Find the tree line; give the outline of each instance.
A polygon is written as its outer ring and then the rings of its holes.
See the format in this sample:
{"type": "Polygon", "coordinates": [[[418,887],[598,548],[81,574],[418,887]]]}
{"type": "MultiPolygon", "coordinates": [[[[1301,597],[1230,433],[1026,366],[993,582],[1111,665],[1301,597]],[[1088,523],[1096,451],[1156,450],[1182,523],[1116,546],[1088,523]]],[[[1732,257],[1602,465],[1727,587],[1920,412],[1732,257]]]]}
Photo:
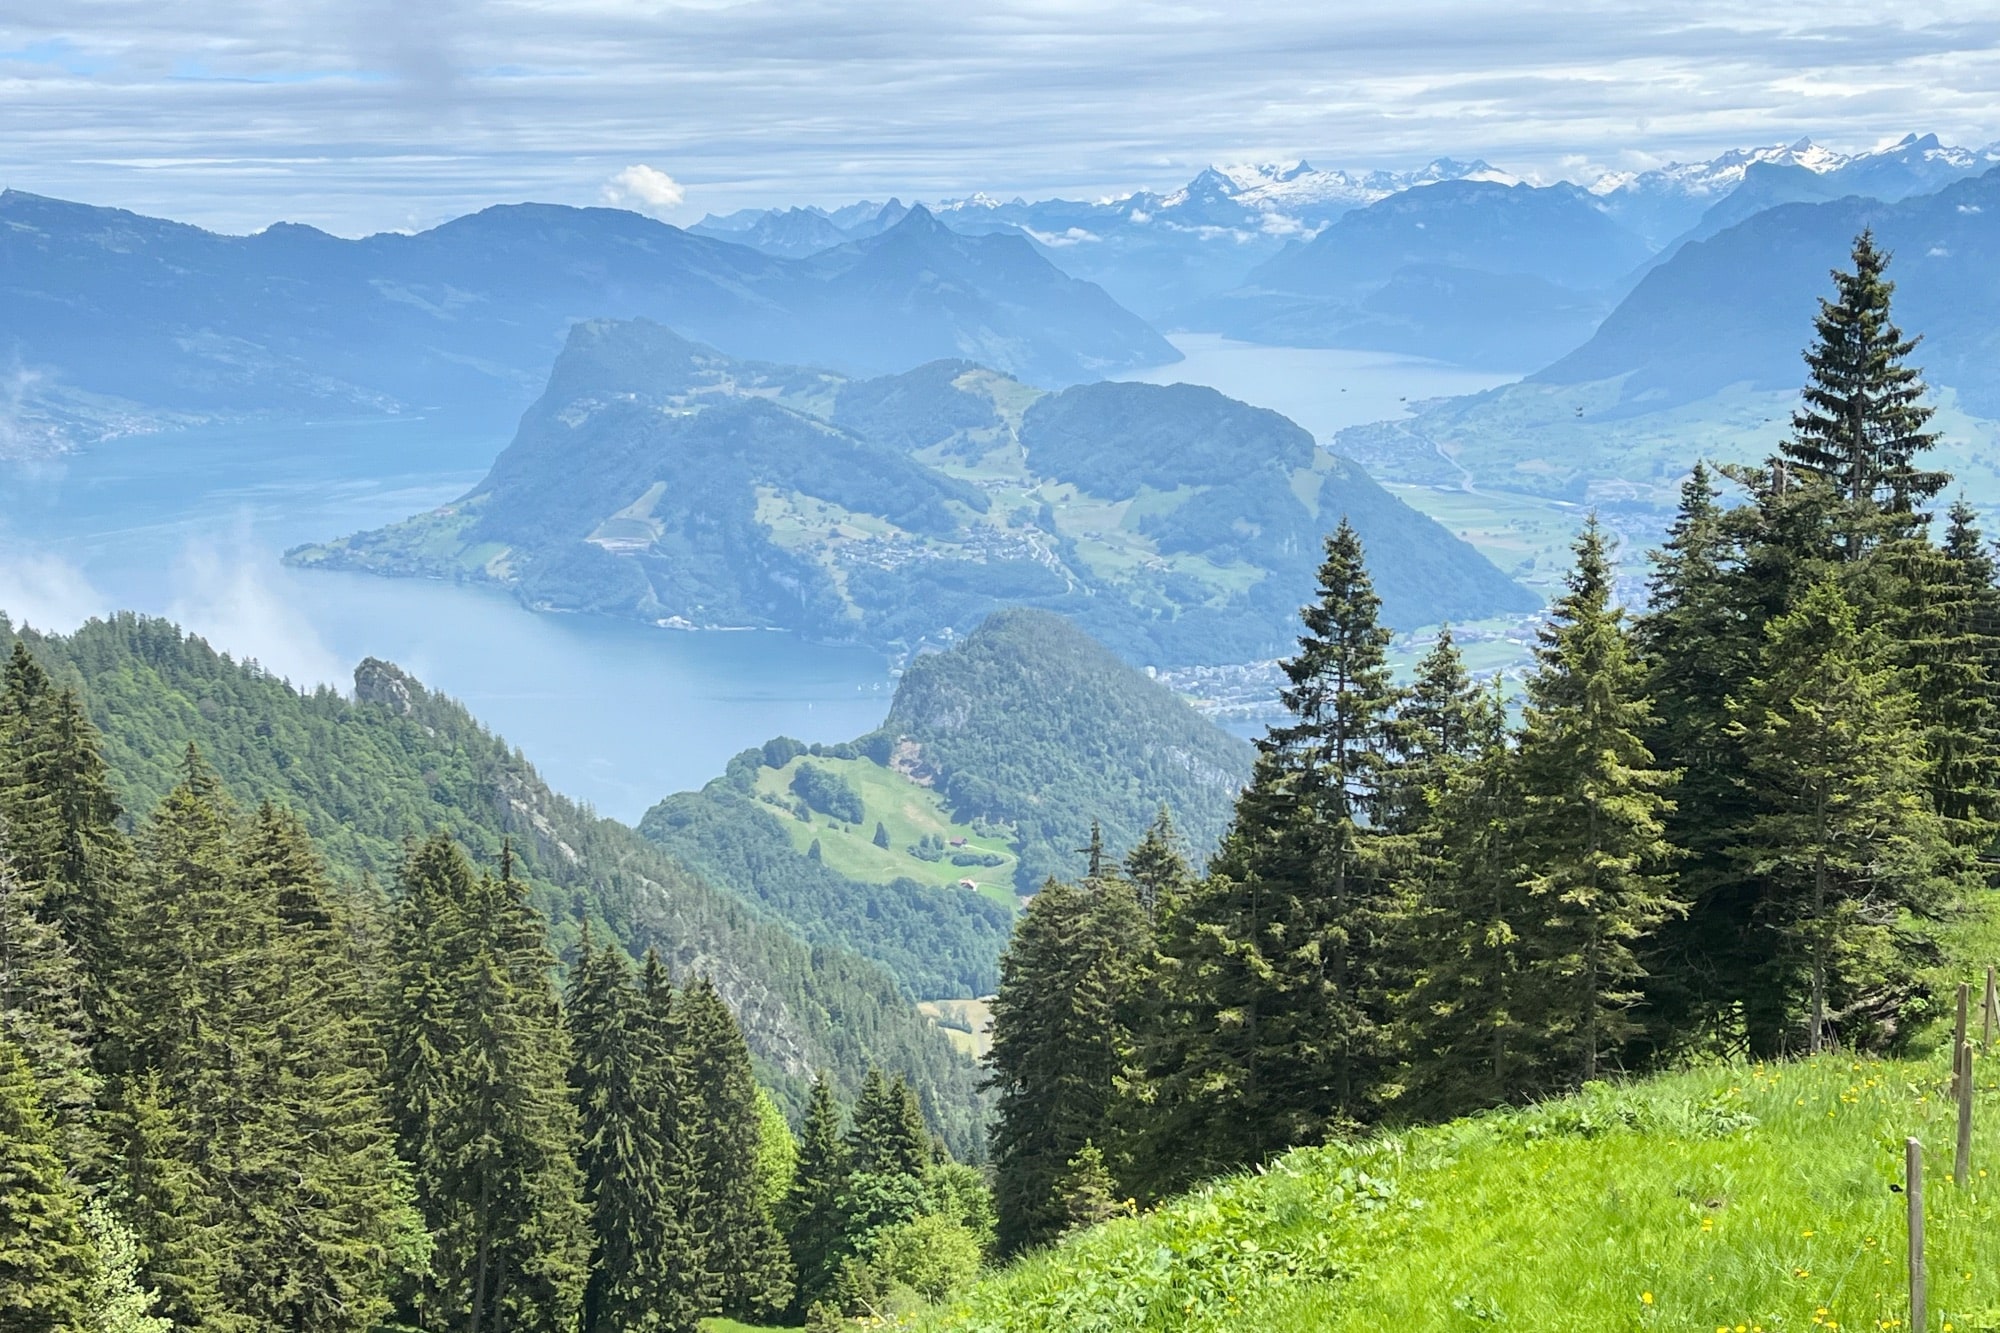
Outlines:
{"type": "Polygon", "coordinates": [[[1615,603],[1609,540],[1593,515],[1575,542],[1575,564],[1541,631],[1516,720],[1496,685],[1475,684],[1447,631],[1399,687],[1360,543],[1345,522],[1331,535],[1281,695],[1288,719],[1268,732],[1229,831],[1201,878],[1190,874],[1165,815],[1119,867],[1095,848],[1081,884],[1050,883],[1025,912],[1002,965],[990,1078],[1000,1097],[992,1141],[1000,1244],[1010,1251],[1047,1241],[1125,1199],[1147,1200],[1306,1142],[1529,1100],[1705,1051],[1765,1056],[1893,1045],[1930,1011],[1923,970],[1941,959],[1940,929],[1988,888],[2000,812],[2000,599],[1993,553],[1962,502],[1936,524],[1926,508],[1951,482],[1923,459],[1936,442],[1910,340],[1892,322],[1885,257],[1864,232],[1816,320],[1802,402],[1780,451],[1760,466],[1695,467],[1635,617],[1615,603]]]}
{"type": "Polygon", "coordinates": [[[174,788],[130,834],[82,703],[17,642],[0,682],[0,1325],[35,1333],[407,1330],[690,1333],[701,1318],[872,1307],[984,1248],[985,1190],[975,1169],[951,1166],[907,1081],[870,1073],[846,1131],[828,1078],[817,1081],[802,1146],[755,1078],[736,1017],[706,976],[675,983],[656,953],[634,963],[588,925],[565,978],[508,850],[483,870],[444,832],[410,843],[391,893],[336,882],[300,819],[272,803],[241,810],[191,744],[174,788]]]}

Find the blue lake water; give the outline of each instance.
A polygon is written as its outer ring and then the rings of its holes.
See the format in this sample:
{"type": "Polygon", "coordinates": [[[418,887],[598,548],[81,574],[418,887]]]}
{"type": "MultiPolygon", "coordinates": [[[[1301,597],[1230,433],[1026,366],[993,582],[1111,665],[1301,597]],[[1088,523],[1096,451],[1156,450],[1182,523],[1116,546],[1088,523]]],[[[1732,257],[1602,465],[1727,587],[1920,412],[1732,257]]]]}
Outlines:
{"type": "MultiPolygon", "coordinates": [[[[731,755],[780,733],[818,742],[850,739],[878,726],[894,693],[888,662],[868,650],[824,647],[781,633],[678,633],[617,621],[531,614],[502,593],[441,583],[286,569],[278,560],[285,548],[391,522],[460,495],[480,478],[505,440],[494,435],[453,433],[421,421],[205,430],[111,442],[47,465],[0,467],[0,608],[17,620],[61,631],[118,608],[169,616],[238,658],[250,658],[302,685],[325,682],[347,689],[355,662],[370,655],[393,661],[454,698],[528,755],[555,788],[629,821],[666,793],[698,786],[718,774],[731,755]]],[[[1199,334],[1176,337],[1188,360],[1133,378],[1200,383],[1294,417],[1324,440],[1341,427],[1400,414],[1411,400],[1488,388],[1500,378],[1383,354],[1254,347],[1199,334]]]]}
{"type": "Polygon", "coordinates": [[[287,547],[393,521],[461,494],[482,476],[501,440],[440,437],[422,422],[193,432],[115,442],[40,468],[0,470],[0,607],[17,619],[65,631],[90,616],[122,608],[169,616],[240,658],[251,658],[296,682],[350,685],[353,665],[369,654],[396,662],[434,688],[454,696],[532,759],[555,788],[632,821],[663,794],[704,784],[738,751],[781,733],[809,740],[848,740],[879,725],[894,692],[888,663],[874,652],[820,646],[778,633],[681,634],[610,620],[532,614],[501,593],[432,582],[288,569],[278,559],[287,547]]]}

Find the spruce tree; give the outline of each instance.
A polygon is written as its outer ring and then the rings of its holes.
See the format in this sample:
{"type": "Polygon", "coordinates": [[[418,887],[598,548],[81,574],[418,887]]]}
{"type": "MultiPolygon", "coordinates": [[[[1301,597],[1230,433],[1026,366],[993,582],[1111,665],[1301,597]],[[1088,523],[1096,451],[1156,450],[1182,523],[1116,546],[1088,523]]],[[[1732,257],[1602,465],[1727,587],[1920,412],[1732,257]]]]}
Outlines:
{"type": "Polygon", "coordinates": [[[1922,738],[1928,796],[1953,843],[1970,855],[1986,848],[2000,829],[2000,590],[1995,587],[1996,570],[1971,509],[1962,501],[1952,505],[1942,548],[1918,532],[1886,544],[1880,553],[1881,579],[1890,586],[1875,598],[1890,657],[1914,705],[1913,721],[1922,738]]]}
{"type": "Polygon", "coordinates": [[[1472,681],[1448,626],[1441,628],[1433,646],[1417,664],[1414,680],[1401,696],[1388,729],[1388,746],[1394,758],[1378,818],[1385,829],[1405,836],[1419,832],[1428,825],[1447,787],[1482,750],[1494,723],[1494,703],[1489,692],[1472,681]]]}
{"type": "Polygon", "coordinates": [[[1103,1155],[1094,1143],[1087,1143],[1069,1163],[1058,1188],[1066,1220],[1065,1231],[1075,1231],[1102,1224],[1118,1215],[1119,1209],[1115,1182],[1105,1163],[1103,1155]]]}
{"type": "Polygon", "coordinates": [[[1808,1052],[1817,1052],[1839,1035],[1859,1044],[1893,1030],[1917,963],[1918,942],[1899,926],[1898,915],[1937,916],[1952,890],[1943,824],[1924,798],[1921,741],[1910,723],[1912,703],[1883,659],[1879,633],[1861,628],[1856,608],[1831,578],[1809,589],[1792,611],[1770,624],[1758,673],[1734,707],[1736,735],[1742,740],[1760,804],[1739,854],[1763,887],[1758,924],[1775,934],[1772,968],[1788,1003],[1789,1030],[1808,1052]]]}
{"type": "Polygon", "coordinates": [[[633,1030],[643,1082],[639,1098],[662,1154],[660,1171],[663,1206],[654,1239],[660,1259],[657,1305],[664,1328],[677,1331],[696,1326],[714,1301],[706,1258],[709,1241],[704,1211],[698,1207],[693,1152],[695,1126],[687,1093],[686,1046],[670,978],[657,950],[648,950],[642,963],[633,1030]]]}
{"type": "Polygon", "coordinates": [[[1411,885],[1410,949],[1416,972],[1400,1035],[1408,1063],[1399,1108],[1423,1117],[1438,1119],[1509,1102],[1528,1086],[1523,1007],[1529,912],[1517,834],[1521,816],[1516,756],[1506,743],[1504,709],[1496,685],[1472,714],[1468,736],[1473,756],[1447,773],[1405,861],[1411,885]]]}
{"type": "Polygon", "coordinates": [[[1288,681],[1280,696],[1292,719],[1263,738],[1251,784],[1238,800],[1234,823],[1205,880],[1169,922],[1157,1037],[1147,1057],[1156,1110],[1147,1160],[1165,1174],[1140,1173],[1154,1187],[1262,1159],[1375,1116],[1394,1076],[1393,1000],[1407,982],[1397,951],[1403,905],[1389,865],[1387,835],[1382,828],[1389,715],[1395,699],[1386,660],[1389,633],[1377,623],[1378,606],[1357,536],[1345,522],[1328,538],[1315,601],[1303,609],[1299,652],[1282,664],[1288,681]]]}
{"type": "Polygon", "coordinates": [[[612,945],[598,950],[587,923],[577,962],[571,973],[565,1013],[572,1048],[571,1083],[580,1114],[580,1162],[594,1243],[590,1275],[583,1302],[582,1333],[648,1333],[670,1327],[663,1318],[670,1294],[667,1246],[678,1241],[661,1224],[672,1219],[666,1148],[659,1136],[659,1124],[647,1102],[641,1002],[623,958],[612,945]]]}
{"type": "Polygon", "coordinates": [[[793,1313],[800,1316],[831,1296],[843,1264],[852,1255],[844,1201],[849,1194],[852,1169],[848,1148],[841,1131],[841,1117],[829,1076],[822,1072],[813,1084],[800,1137],[796,1170],[780,1216],[796,1275],[793,1313]]]}
{"type": "Polygon", "coordinates": [[[710,980],[703,976],[676,996],[675,1009],[684,1051],[686,1126],[691,1165],[694,1230],[705,1238],[704,1263],[715,1312],[741,1318],[762,1318],[780,1312],[790,1304],[792,1277],[782,1241],[763,1208],[757,1185],[758,1122],[756,1089],[747,1045],[736,1022],[710,980]]]}
{"type": "Polygon", "coordinates": [[[1086,1144],[1110,1135],[1121,1080],[1134,1060],[1135,987],[1151,951],[1146,919],[1130,884],[1118,879],[1101,879],[1089,886],[1048,883],[1020,917],[1001,964],[1001,985],[993,1005],[993,1037],[988,1085],[999,1093],[991,1140],[1000,1249],[1007,1254],[1054,1239],[1067,1225],[1059,1187],[1069,1163],[1086,1144]]]}
{"type": "Polygon", "coordinates": [[[1184,900],[1196,883],[1169,811],[1164,803],[1141,839],[1128,853],[1123,864],[1124,877],[1132,884],[1141,905],[1150,917],[1156,918],[1184,900]]]}
{"type": "Polygon", "coordinates": [[[1918,457],[1933,448],[1938,437],[1925,429],[1934,411],[1922,402],[1926,389],[1919,371],[1906,363],[1918,340],[1906,339],[1891,319],[1890,307],[1894,284],[1883,276],[1889,257],[1875,246],[1871,232],[1865,230],[1854,240],[1849,271],[1834,271],[1835,299],[1821,301],[1813,344],[1806,352],[1808,381],[1781,453],[1793,469],[1828,480],[1850,508],[1840,539],[1847,557],[1859,557],[1867,542],[1873,515],[1884,514],[1897,526],[1906,526],[1920,503],[1934,497],[1948,481],[1947,474],[1918,467],[1918,457]]]}
{"type": "Polygon", "coordinates": [[[25,1333],[94,1333],[88,1304],[98,1273],[98,1265],[81,1223],[81,1209],[53,1145],[51,1128],[40,1107],[34,1076],[14,1044],[0,1037],[0,1327],[25,1333]]]}
{"type": "MultiPolygon", "coordinates": [[[[1755,671],[1762,619],[1782,604],[1786,592],[1777,588],[1767,609],[1750,593],[1751,563],[1744,557],[1745,528],[1762,518],[1755,506],[1732,515],[1721,507],[1719,492],[1708,469],[1699,463],[1681,489],[1680,506],[1663,546],[1654,552],[1647,609],[1633,625],[1633,645],[1643,666],[1652,715],[1642,734],[1656,764],[1674,774],[1666,792],[1672,803],[1663,820],[1668,841],[1679,851],[1675,867],[1687,914],[1664,921],[1647,959],[1651,1037],[1661,1045],[1684,1033],[1707,1031],[1729,1038],[1735,1011],[1749,993],[1743,981],[1761,965],[1763,945],[1752,921],[1757,892],[1734,853],[1751,810],[1740,743],[1731,728],[1730,700],[1755,671]]],[[[1753,1028],[1763,1022],[1753,1007],[1746,1017],[1753,1028]]],[[[1769,558],[1755,562],[1758,570],[1770,570],[1769,558]]]]}
{"type": "Polygon", "coordinates": [[[100,1177],[102,1148],[94,1122],[101,1082],[92,1064],[89,1031],[83,1005],[84,979],[62,930],[41,916],[41,896],[14,873],[7,852],[4,830],[0,830],[0,1040],[11,1042],[25,1060],[36,1081],[43,1109],[52,1123],[56,1146],[71,1173],[100,1177]]]}
{"type": "Polygon", "coordinates": [[[403,872],[404,902],[396,932],[390,1063],[394,1116],[433,1241],[432,1266],[414,1296],[420,1321],[478,1332],[505,1329],[550,1333],[572,1329],[578,1317],[589,1260],[587,1221],[577,1164],[577,1118],[566,1080],[571,1057],[550,975],[555,961],[543,943],[544,929],[512,875],[477,877],[456,845],[441,834],[414,851],[403,872]]]}
{"type": "Polygon", "coordinates": [[[1611,578],[1604,536],[1593,515],[1576,544],[1576,565],[1541,634],[1518,746],[1522,802],[1517,841],[1525,854],[1531,910],[1531,1011],[1545,1054],[1545,1072],[1557,1087],[1599,1078],[1640,1029],[1633,1015],[1645,976],[1640,952],[1659,923],[1681,909],[1666,873],[1671,855],[1661,825],[1670,805],[1661,792],[1672,776],[1657,767],[1641,736],[1650,719],[1642,666],[1633,658],[1620,611],[1610,604],[1611,578]]]}

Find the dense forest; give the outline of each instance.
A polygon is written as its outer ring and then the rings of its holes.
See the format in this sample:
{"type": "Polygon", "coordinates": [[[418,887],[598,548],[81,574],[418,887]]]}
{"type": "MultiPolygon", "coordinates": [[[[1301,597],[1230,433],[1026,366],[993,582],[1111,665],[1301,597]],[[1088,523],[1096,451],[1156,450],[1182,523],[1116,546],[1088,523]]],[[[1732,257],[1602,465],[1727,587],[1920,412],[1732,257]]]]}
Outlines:
{"type": "Polygon", "coordinates": [[[1926,507],[1951,484],[1922,457],[1935,442],[1910,340],[1892,323],[1884,256],[1864,233],[1819,315],[1792,437],[1764,466],[1694,470],[1636,618],[1614,605],[1607,539],[1593,517],[1575,543],[1575,566],[1542,631],[1518,723],[1495,690],[1474,684],[1447,634],[1403,686],[1393,682],[1360,540],[1344,524],[1331,536],[1282,695],[1290,720],[1270,730],[1221,848],[1197,879],[1159,828],[1119,867],[1100,857],[1082,884],[1050,886],[1027,908],[1003,964],[991,1062],[1000,1101],[993,1141],[1000,1241],[1009,1251],[1049,1241],[1117,1199],[1155,1200],[1196,1180],[1263,1162],[1291,1146],[1532,1100],[1693,1057],[1894,1048],[1939,1007],[1927,984],[1953,920],[1985,909],[2000,818],[2000,598],[1993,553],[1963,504],[1935,525],[1926,507]]]}
{"type": "Polygon", "coordinates": [[[166,1330],[689,1330],[713,1313],[762,1318],[964,1279],[984,1251],[990,1210],[979,1171],[952,1165],[907,1080],[868,1071],[846,1129],[828,1076],[813,1083],[802,1145],[757,1081],[736,1019],[706,975],[676,978],[654,950],[637,967],[587,921],[560,995],[547,925],[533,907],[509,843],[483,869],[446,833],[406,842],[391,894],[338,883],[301,819],[271,802],[240,808],[192,743],[172,786],[128,837],[95,730],[79,700],[17,642],[0,681],[0,1278],[4,1327],[53,1333],[162,1333],[166,1330]]]}
{"type": "MultiPolygon", "coordinates": [[[[552,793],[524,758],[478,724],[462,706],[385,663],[369,660],[358,668],[353,700],[324,689],[302,694],[250,664],[235,662],[166,622],[121,614],[65,637],[19,634],[60,683],[74,688],[100,733],[112,784],[130,810],[149,811],[176,785],[186,744],[194,741],[227,787],[246,803],[270,801],[298,815],[341,880],[389,882],[403,862],[406,839],[446,828],[479,864],[492,865],[511,839],[515,872],[562,955],[572,952],[587,917],[635,958],[655,948],[677,975],[708,974],[742,1023],[762,1079],[792,1114],[801,1112],[815,1070],[830,1070],[842,1097],[855,1097],[871,1064],[908,1077],[955,1154],[977,1156],[980,1142],[977,1071],[915,1012],[895,979],[847,949],[811,944],[621,825],[552,793]]],[[[0,649],[17,638],[0,618],[0,649]]]]}

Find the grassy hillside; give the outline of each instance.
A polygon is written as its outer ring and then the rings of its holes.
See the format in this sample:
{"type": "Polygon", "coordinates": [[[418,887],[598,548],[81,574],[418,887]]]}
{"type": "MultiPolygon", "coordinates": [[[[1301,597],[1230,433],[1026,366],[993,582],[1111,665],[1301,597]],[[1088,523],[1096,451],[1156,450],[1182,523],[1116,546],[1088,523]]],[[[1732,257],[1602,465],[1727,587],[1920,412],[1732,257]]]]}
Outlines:
{"type": "Polygon", "coordinates": [[[1221,1181],[1148,1215],[1098,1228],[993,1277],[920,1326],[935,1333],[1111,1333],[1122,1330],[1257,1330],[1262,1333],[1517,1329],[1634,1333],[1644,1330],[1800,1331],[1904,1328],[1903,1139],[1915,1135],[1925,1144],[1932,1329],[2000,1329],[2000,1080],[1979,1066],[1973,1179],[1950,1184],[1952,1129],[1948,1060],[1942,1053],[1902,1061],[1831,1056],[1786,1065],[1719,1064],[1626,1087],[1595,1085],[1567,1100],[1343,1146],[1295,1151],[1258,1176],[1221,1181]]]}
{"type": "Polygon", "coordinates": [[[817,842],[825,865],[841,874],[862,881],[885,882],[904,876],[934,889],[963,891],[963,881],[972,879],[981,895],[1011,910],[1017,901],[1012,886],[1017,857],[1010,848],[1006,830],[955,821],[938,794],[897,769],[864,758],[800,757],[779,768],[759,768],[754,787],[756,798],[790,815],[785,825],[794,849],[804,855],[817,842]],[[792,788],[802,764],[839,775],[861,799],[866,814],[858,821],[848,824],[804,808],[792,788]],[[926,839],[944,843],[944,853],[935,861],[916,854],[926,839]],[[878,823],[887,835],[888,847],[877,846],[874,836],[878,823]],[[990,859],[993,865],[975,864],[990,859]]]}

